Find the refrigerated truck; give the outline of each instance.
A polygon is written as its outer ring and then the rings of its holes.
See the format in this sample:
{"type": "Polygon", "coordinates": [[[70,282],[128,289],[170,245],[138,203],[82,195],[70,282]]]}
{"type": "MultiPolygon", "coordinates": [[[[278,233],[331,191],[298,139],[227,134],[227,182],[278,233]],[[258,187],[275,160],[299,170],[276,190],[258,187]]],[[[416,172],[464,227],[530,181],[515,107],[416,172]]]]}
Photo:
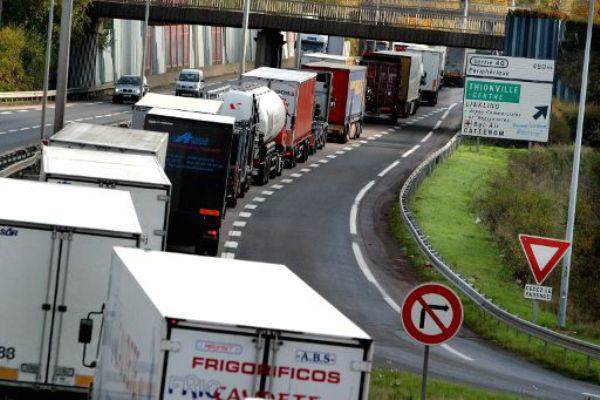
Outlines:
{"type": "Polygon", "coordinates": [[[168,137],[165,133],[157,132],[152,132],[136,129],[130,129],[108,126],[85,123],[76,123],[74,122],[67,125],[49,139],[50,145],[71,148],[75,148],[117,152],[124,153],[154,155],[158,159],[161,166],[164,168],[168,141],[168,137]]]}
{"type": "Polygon", "coordinates": [[[420,103],[420,86],[424,74],[422,56],[418,54],[407,52],[383,51],[364,54],[360,64],[367,67],[367,86],[365,116],[376,118],[386,118],[394,124],[399,116],[406,118],[415,113],[420,103]]]}
{"type": "Polygon", "coordinates": [[[40,179],[43,181],[70,185],[99,187],[108,189],[125,190],[130,193],[143,233],[141,246],[146,249],[159,250],[166,250],[171,184],[167,176],[155,157],[148,155],[127,154],[45,146],[42,151],[42,157],[40,179]]]}
{"type": "Polygon", "coordinates": [[[290,168],[294,167],[298,161],[305,162],[308,158],[311,147],[315,148],[314,137],[312,133],[316,74],[312,72],[262,67],[242,74],[241,84],[253,83],[268,87],[279,95],[285,103],[287,111],[286,128],[276,137],[276,142],[284,157],[286,166],[290,168]]]}
{"type": "MultiPolygon", "coordinates": [[[[141,239],[141,229],[129,192],[122,191],[10,179],[0,179],[0,192],[4,194],[0,211],[0,257],[1,263],[0,298],[0,345],[4,349],[0,361],[0,384],[28,388],[76,391],[86,393],[95,373],[83,364],[89,365],[77,340],[81,318],[98,318],[93,312],[100,312],[107,295],[110,263],[113,246],[138,247],[141,239]]],[[[98,346],[98,332],[91,339],[91,347],[98,346]]]]}
{"type": "Polygon", "coordinates": [[[347,143],[350,138],[359,138],[362,131],[365,102],[366,78],[367,67],[361,66],[356,66],[344,65],[327,62],[308,63],[303,68],[317,72],[329,72],[333,74],[332,87],[332,106],[329,114],[328,137],[334,137],[338,139],[343,143],[347,143]]]}
{"type": "Polygon", "coordinates": [[[172,184],[170,218],[168,233],[168,246],[194,246],[196,254],[216,255],[218,251],[219,233],[226,206],[226,199],[235,119],[227,116],[211,115],[173,110],[153,109],[147,113],[144,128],[151,131],[165,132],[169,134],[169,142],[165,170],[172,184]]]}
{"type": "Polygon", "coordinates": [[[192,98],[153,93],[148,93],[139,101],[133,106],[131,127],[135,129],[143,129],[146,114],[153,108],[159,108],[183,111],[195,112],[217,115],[222,107],[222,102],[212,99],[206,99],[192,98]]]}
{"type": "MultiPolygon", "coordinates": [[[[256,397],[265,399],[342,400],[367,400],[373,348],[372,338],[285,266],[263,263],[116,248],[111,265],[111,281],[102,329],[102,341],[93,394],[93,400],[144,398],[149,400],[214,399],[247,399],[256,397]]],[[[94,334],[100,325],[97,321],[85,334],[94,334]]]]}
{"type": "Polygon", "coordinates": [[[435,106],[438,101],[439,92],[442,86],[446,55],[446,48],[441,46],[431,46],[400,42],[393,42],[394,51],[408,51],[412,53],[417,53],[422,55],[423,60],[424,76],[420,88],[422,101],[426,102],[431,106],[435,106]]]}

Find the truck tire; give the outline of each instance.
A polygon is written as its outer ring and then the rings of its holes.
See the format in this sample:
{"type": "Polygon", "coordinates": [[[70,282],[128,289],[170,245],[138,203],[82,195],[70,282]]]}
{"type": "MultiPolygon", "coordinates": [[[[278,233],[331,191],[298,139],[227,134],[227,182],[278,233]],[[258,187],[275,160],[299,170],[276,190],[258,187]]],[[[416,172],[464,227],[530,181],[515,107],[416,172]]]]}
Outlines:
{"type": "Polygon", "coordinates": [[[438,102],[438,99],[439,95],[437,91],[435,94],[436,95],[433,95],[430,101],[430,105],[432,106],[436,106],[438,102]]]}
{"type": "Polygon", "coordinates": [[[233,208],[235,208],[237,205],[238,200],[238,196],[229,196],[231,197],[227,197],[226,202],[228,207],[233,208]]]}
{"type": "Polygon", "coordinates": [[[401,110],[400,115],[403,118],[408,118],[410,115],[411,107],[410,103],[404,103],[401,110]]]}
{"type": "Polygon", "coordinates": [[[362,121],[356,123],[357,125],[355,138],[358,139],[359,139],[362,134],[363,126],[362,121]]]}
{"type": "Polygon", "coordinates": [[[350,139],[349,135],[349,131],[348,127],[345,127],[343,131],[341,136],[341,140],[340,140],[342,144],[344,144],[348,143],[349,139],[350,139]]]}

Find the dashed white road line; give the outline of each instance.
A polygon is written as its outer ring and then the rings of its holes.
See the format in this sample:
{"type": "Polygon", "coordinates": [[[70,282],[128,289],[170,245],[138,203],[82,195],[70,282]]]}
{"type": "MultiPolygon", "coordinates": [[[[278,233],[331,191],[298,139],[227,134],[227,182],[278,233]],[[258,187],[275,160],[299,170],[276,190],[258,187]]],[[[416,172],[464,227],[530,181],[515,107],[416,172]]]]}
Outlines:
{"type": "Polygon", "coordinates": [[[365,140],[363,140],[358,141],[362,144],[366,144],[369,142],[365,140]]]}
{"type": "Polygon", "coordinates": [[[243,212],[239,212],[238,216],[242,218],[250,218],[252,215],[252,213],[248,212],[241,211],[243,212]]]}
{"type": "Polygon", "coordinates": [[[277,184],[273,184],[275,185],[271,185],[271,188],[278,190],[283,188],[283,185],[277,184]]]}
{"type": "Polygon", "coordinates": [[[254,204],[247,204],[243,207],[246,209],[255,210],[258,206],[254,204]]]}
{"type": "Polygon", "coordinates": [[[583,392],[582,395],[588,397],[588,398],[592,397],[590,398],[600,399],[600,395],[593,394],[591,393],[583,392]]]}
{"type": "Polygon", "coordinates": [[[413,153],[418,149],[420,148],[420,145],[415,145],[409,150],[405,152],[402,156],[402,158],[405,158],[409,156],[413,153]]]}
{"type": "Polygon", "coordinates": [[[1,113],[0,111],[0,115],[11,115],[14,113],[11,111],[2,111],[1,113]]]}
{"type": "Polygon", "coordinates": [[[265,190],[260,193],[263,195],[270,196],[274,194],[274,192],[273,191],[265,190]]]}
{"type": "Polygon", "coordinates": [[[300,171],[304,173],[305,173],[312,171],[308,168],[302,168],[300,171]]]}
{"type": "Polygon", "coordinates": [[[348,151],[352,151],[353,149],[353,147],[344,147],[343,150],[348,151]]]}
{"type": "Polygon", "coordinates": [[[317,162],[324,164],[325,164],[329,162],[329,161],[325,159],[322,159],[317,162]]]}
{"type": "Polygon", "coordinates": [[[343,151],[339,150],[335,152],[337,155],[341,155],[345,154],[345,151],[343,151]]]}
{"type": "Polygon", "coordinates": [[[235,257],[235,253],[228,252],[224,252],[221,254],[221,258],[232,259],[236,258],[235,257]]]}
{"type": "Polygon", "coordinates": [[[356,196],[350,212],[350,232],[353,236],[357,234],[357,222],[358,206],[365,195],[371,187],[376,183],[373,179],[363,187],[356,196]]]}
{"type": "Polygon", "coordinates": [[[238,247],[238,242],[232,241],[227,241],[224,243],[224,247],[226,248],[233,249],[237,249],[238,247]]]}
{"type": "Polygon", "coordinates": [[[293,182],[293,179],[282,179],[281,182],[285,183],[289,183],[288,184],[293,182]]]}
{"type": "Polygon", "coordinates": [[[331,154],[329,155],[328,155],[325,157],[332,159],[334,159],[338,156],[331,154]]]}
{"type": "Polygon", "coordinates": [[[397,160],[396,160],[378,174],[378,177],[382,177],[384,176],[390,171],[398,165],[401,163],[397,160]]]}
{"type": "Polygon", "coordinates": [[[439,120],[434,127],[433,130],[437,130],[442,124],[443,121],[441,120],[439,120]]]}
{"type": "Polygon", "coordinates": [[[256,202],[260,203],[265,202],[266,198],[262,197],[254,197],[252,201],[255,202],[256,202]]]}
{"type": "Polygon", "coordinates": [[[229,231],[228,234],[231,237],[241,237],[242,233],[241,231],[235,230],[231,230],[233,231],[229,231]]]}
{"type": "Polygon", "coordinates": [[[355,148],[357,148],[361,146],[361,144],[359,143],[355,143],[351,145],[355,148]]]}
{"type": "Polygon", "coordinates": [[[383,136],[380,134],[379,134],[372,135],[376,138],[380,138],[383,136]]]}
{"type": "Polygon", "coordinates": [[[427,141],[433,134],[435,132],[431,131],[419,142],[423,143],[427,141]]]}
{"type": "Polygon", "coordinates": [[[298,173],[293,173],[289,175],[292,177],[297,178],[303,177],[302,176],[302,174],[298,173]]]}
{"type": "Polygon", "coordinates": [[[234,227],[237,227],[242,228],[246,226],[247,222],[245,221],[234,221],[233,224],[234,227]]]}
{"type": "Polygon", "coordinates": [[[377,139],[377,138],[370,136],[372,137],[368,137],[368,140],[372,141],[377,139]]]}

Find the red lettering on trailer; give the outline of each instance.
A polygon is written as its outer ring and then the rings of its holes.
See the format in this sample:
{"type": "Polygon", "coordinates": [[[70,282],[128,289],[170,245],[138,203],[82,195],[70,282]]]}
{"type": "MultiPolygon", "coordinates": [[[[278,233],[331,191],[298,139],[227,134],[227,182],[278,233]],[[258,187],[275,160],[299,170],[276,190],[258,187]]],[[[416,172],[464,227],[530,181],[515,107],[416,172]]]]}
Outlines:
{"type": "Polygon", "coordinates": [[[219,371],[218,364],[219,366],[219,363],[217,359],[206,359],[205,366],[205,370],[214,369],[215,371],[219,371]]]}
{"type": "Polygon", "coordinates": [[[306,381],[310,380],[310,372],[308,369],[302,368],[300,369],[298,369],[297,375],[297,379],[299,380],[306,381]]]}
{"type": "Polygon", "coordinates": [[[341,377],[339,372],[335,371],[330,371],[328,374],[328,382],[334,384],[339,384],[341,380],[341,377]]]}

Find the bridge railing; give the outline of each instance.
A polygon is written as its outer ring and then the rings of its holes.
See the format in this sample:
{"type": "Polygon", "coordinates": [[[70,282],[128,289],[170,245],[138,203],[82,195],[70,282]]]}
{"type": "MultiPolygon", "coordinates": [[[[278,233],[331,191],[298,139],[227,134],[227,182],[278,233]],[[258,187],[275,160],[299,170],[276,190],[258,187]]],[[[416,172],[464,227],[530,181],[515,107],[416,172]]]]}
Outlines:
{"type": "MultiPolygon", "coordinates": [[[[252,13],[269,14],[276,14],[311,19],[343,21],[372,25],[380,25],[435,30],[504,36],[505,20],[501,16],[506,14],[507,6],[494,6],[490,4],[481,4],[481,7],[490,7],[497,12],[487,16],[470,16],[465,19],[460,13],[446,14],[439,12],[455,6],[455,2],[444,0],[437,2],[426,0],[418,7],[414,7],[420,1],[414,0],[400,0],[398,4],[354,5],[350,1],[343,4],[324,3],[313,1],[289,0],[253,0],[251,4],[252,13]]],[[[153,6],[200,8],[234,11],[241,11],[244,0],[150,0],[153,6]]],[[[130,4],[145,4],[147,0],[91,0],[94,2],[130,4]]]]}

